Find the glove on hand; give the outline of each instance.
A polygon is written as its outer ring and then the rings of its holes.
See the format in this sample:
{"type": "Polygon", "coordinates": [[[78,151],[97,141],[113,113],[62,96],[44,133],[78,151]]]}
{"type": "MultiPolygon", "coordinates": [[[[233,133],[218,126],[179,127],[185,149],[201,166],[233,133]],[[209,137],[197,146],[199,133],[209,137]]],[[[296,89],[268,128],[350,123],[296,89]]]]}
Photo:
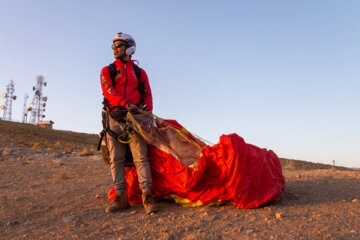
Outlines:
{"type": "Polygon", "coordinates": [[[132,104],[130,104],[127,108],[128,111],[132,113],[137,113],[138,111],[138,107],[136,105],[132,104]]]}

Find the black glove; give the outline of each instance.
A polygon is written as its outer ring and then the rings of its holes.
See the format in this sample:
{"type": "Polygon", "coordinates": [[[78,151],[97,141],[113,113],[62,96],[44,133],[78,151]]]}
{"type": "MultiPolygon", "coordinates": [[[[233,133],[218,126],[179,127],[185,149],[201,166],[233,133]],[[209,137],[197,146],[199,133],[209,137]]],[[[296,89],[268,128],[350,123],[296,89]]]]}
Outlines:
{"type": "Polygon", "coordinates": [[[128,111],[134,114],[138,112],[138,107],[136,105],[132,104],[130,104],[127,108],[128,111]]]}

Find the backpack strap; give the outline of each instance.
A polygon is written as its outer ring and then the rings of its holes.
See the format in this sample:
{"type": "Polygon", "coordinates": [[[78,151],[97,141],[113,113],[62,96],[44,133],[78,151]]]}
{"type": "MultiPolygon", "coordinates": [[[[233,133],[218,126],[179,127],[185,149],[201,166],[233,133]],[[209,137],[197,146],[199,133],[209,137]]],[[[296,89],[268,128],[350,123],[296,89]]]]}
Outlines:
{"type": "Polygon", "coordinates": [[[112,84],[114,88],[115,85],[115,81],[114,81],[116,76],[118,72],[114,63],[113,63],[108,66],[108,67],[111,79],[112,79],[112,84]]]}
{"type": "Polygon", "coordinates": [[[137,65],[134,62],[133,64],[133,68],[138,80],[138,89],[140,94],[139,105],[140,106],[144,104],[144,96],[146,92],[145,87],[145,82],[143,81],[141,81],[141,68],[137,65]]]}
{"type": "MultiPolygon", "coordinates": [[[[114,63],[113,63],[108,66],[109,72],[112,82],[112,85],[114,88],[115,84],[115,78],[117,74],[117,70],[116,67],[114,63]]],[[[104,110],[105,109],[110,107],[108,99],[107,100],[104,96],[103,103],[104,108],[103,106],[104,110]]]]}

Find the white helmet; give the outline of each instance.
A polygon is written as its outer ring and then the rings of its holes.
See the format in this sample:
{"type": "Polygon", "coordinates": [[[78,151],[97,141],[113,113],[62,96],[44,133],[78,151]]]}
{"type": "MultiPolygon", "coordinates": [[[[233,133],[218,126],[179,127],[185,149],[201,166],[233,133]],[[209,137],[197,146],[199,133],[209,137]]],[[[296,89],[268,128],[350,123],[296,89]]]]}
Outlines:
{"type": "Polygon", "coordinates": [[[119,41],[119,40],[125,42],[127,44],[126,55],[130,56],[130,55],[134,54],[136,49],[136,45],[135,41],[132,36],[128,35],[130,34],[126,34],[124,33],[121,32],[117,33],[112,42],[119,41]]]}

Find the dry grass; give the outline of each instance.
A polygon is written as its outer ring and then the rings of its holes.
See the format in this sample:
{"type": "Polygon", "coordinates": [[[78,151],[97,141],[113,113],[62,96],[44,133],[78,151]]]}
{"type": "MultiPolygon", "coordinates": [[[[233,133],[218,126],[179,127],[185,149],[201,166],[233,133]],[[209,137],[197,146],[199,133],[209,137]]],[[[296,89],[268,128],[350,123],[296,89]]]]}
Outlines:
{"type": "Polygon", "coordinates": [[[84,148],[80,155],[81,156],[89,156],[94,155],[94,151],[87,148],[84,148]]]}
{"type": "Polygon", "coordinates": [[[25,161],[26,162],[21,162],[22,165],[28,165],[33,163],[29,162],[25,161]]]}
{"type": "Polygon", "coordinates": [[[31,149],[35,151],[41,150],[40,149],[40,144],[37,142],[36,142],[32,145],[31,149]]]}
{"type": "Polygon", "coordinates": [[[54,177],[55,180],[64,180],[69,178],[67,174],[63,172],[56,174],[54,177]]]}

